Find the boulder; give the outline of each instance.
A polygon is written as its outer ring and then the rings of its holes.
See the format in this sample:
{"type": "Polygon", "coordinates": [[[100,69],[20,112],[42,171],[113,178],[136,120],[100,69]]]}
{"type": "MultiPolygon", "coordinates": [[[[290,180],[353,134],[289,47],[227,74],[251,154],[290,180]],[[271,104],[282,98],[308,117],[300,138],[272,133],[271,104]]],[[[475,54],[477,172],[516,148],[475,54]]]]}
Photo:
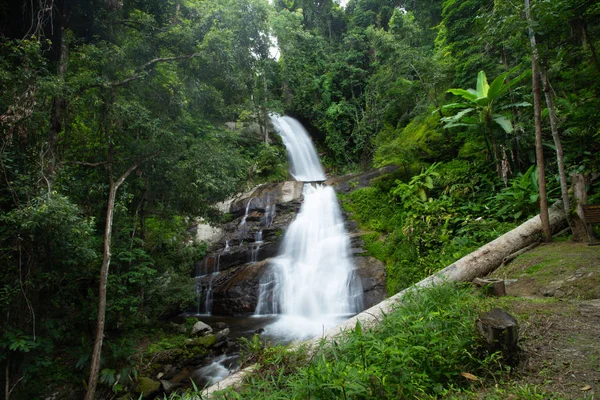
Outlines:
{"type": "Polygon", "coordinates": [[[214,329],[218,331],[228,328],[230,326],[227,323],[218,321],[220,322],[218,322],[214,323],[214,329]]]}
{"type": "Polygon", "coordinates": [[[161,387],[161,383],[150,378],[146,377],[138,377],[136,385],[134,389],[134,392],[141,395],[142,397],[146,398],[158,393],[161,387]]]}
{"type": "Polygon", "coordinates": [[[217,342],[217,338],[216,335],[212,334],[208,334],[208,335],[195,339],[195,344],[203,347],[208,348],[215,344],[217,342]]]}
{"type": "Polygon", "coordinates": [[[212,332],[212,328],[208,325],[202,322],[203,321],[197,321],[192,328],[191,334],[192,336],[197,335],[204,335],[208,334],[212,332]]]}
{"type": "Polygon", "coordinates": [[[230,333],[230,329],[228,328],[224,328],[226,329],[221,330],[216,333],[216,342],[221,342],[225,340],[228,336],[230,333]]]}
{"type": "Polygon", "coordinates": [[[181,383],[177,383],[162,379],[161,378],[160,382],[164,391],[166,395],[170,395],[172,393],[177,389],[183,386],[181,383]]]}

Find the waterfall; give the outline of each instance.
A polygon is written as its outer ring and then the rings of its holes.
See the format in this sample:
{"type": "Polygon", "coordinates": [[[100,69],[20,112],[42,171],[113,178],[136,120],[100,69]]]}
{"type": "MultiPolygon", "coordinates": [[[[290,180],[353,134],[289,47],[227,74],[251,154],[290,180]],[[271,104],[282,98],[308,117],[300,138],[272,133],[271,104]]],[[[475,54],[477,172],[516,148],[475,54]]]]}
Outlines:
{"type": "MultiPolygon", "coordinates": [[[[296,218],[289,227],[283,241],[280,255],[273,260],[269,271],[261,278],[259,298],[255,314],[280,314],[281,318],[266,329],[277,335],[298,338],[317,336],[323,331],[362,309],[362,286],[350,255],[349,239],[344,226],[344,222],[334,190],[329,186],[313,183],[305,183],[303,191],[304,201],[296,218]]],[[[292,165],[292,174],[298,180],[308,182],[323,181],[325,176],[312,143],[306,131],[299,122],[289,117],[272,117],[273,123],[280,133],[287,148],[292,165]]]]}
{"type": "Polygon", "coordinates": [[[282,139],[285,146],[286,146],[291,163],[291,168],[290,172],[294,179],[298,181],[306,182],[325,181],[325,176],[316,152],[307,132],[301,124],[295,119],[288,117],[281,117],[271,116],[271,120],[282,139]]]}
{"type": "Polygon", "coordinates": [[[221,253],[215,256],[207,257],[202,264],[198,268],[196,272],[196,281],[195,288],[197,300],[197,314],[202,315],[212,315],[213,297],[213,282],[220,272],[220,263],[221,253]],[[206,286],[201,282],[208,275],[208,284],[206,286]],[[203,293],[203,288],[206,291],[203,293]]]}

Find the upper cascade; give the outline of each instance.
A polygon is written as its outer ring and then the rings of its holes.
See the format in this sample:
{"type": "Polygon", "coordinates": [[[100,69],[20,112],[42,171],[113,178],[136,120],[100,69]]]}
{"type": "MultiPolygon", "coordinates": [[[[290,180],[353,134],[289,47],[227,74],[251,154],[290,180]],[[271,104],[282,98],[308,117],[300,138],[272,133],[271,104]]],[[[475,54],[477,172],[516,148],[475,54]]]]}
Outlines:
{"type": "Polygon", "coordinates": [[[283,116],[271,115],[271,120],[279,133],[287,149],[291,163],[290,173],[296,181],[309,182],[326,181],[325,174],[319,160],[313,144],[305,128],[296,120],[287,116],[283,116]]]}

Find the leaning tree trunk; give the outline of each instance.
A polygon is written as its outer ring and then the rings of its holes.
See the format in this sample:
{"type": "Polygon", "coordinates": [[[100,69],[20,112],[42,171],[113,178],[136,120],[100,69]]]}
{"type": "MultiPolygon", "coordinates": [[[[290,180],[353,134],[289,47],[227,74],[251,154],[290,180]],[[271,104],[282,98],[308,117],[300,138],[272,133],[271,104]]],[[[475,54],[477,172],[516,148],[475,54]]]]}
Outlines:
{"type": "Polygon", "coordinates": [[[530,5],[529,0],[525,0],[525,7],[526,17],[529,27],[529,35],[532,52],[532,88],[534,100],[534,114],[536,138],[536,156],[538,171],[538,181],[540,205],[540,214],[544,239],[547,242],[551,241],[551,234],[549,222],[547,197],[544,160],[542,138],[541,115],[541,97],[539,81],[539,75],[537,65],[538,54],[533,30],[531,26],[530,5]]]}
{"type": "Polygon", "coordinates": [[[138,161],[128,168],[126,172],[115,181],[113,178],[109,168],[110,187],[106,215],[106,220],[104,236],[104,240],[103,261],[101,266],[99,288],[98,312],[96,330],[96,334],[92,356],[87,391],[84,400],[90,400],[94,399],[99,371],[104,333],[106,309],[107,282],[111,257],[111,242],[114,212],[117,190],[129,175],[139,166],[138,161]]]}
{"type": "MultiPolygon", "coordinates": [[[[561,197],[569,225],[573,231],[570,215],[570,203],[567,180],[564,162],[563,150],[558,129],[558,118],[557,118],[549,83],[546,71],[541,65],[538,59],[536,62],[540,65],[540,73],[542,81],[544,94],[549,114],[552,135],[556,150],[560,184],[561,190],[561,197]]],[[[538,57],[537,52],[534,52],[534,57],[538,57]]]]}

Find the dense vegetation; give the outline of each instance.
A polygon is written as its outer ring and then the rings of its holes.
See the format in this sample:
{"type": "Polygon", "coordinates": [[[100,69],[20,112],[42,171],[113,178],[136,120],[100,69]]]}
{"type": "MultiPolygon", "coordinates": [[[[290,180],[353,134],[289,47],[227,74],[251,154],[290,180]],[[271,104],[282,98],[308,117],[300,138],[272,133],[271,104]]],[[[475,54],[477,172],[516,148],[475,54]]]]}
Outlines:
{"type": "Polygon", "coordinates": [[[252,184],[286,178],[284,151],[267,136],[267,110],[285,111],[297,117],[312,131],[330,173],[396,164],[397,173],[344,199],[346,207],[369,233],[365,238],[369,252],[386,261],[391,294],[509,228],[511,224],[536,211],[539,199],[534,147],[535,141],[529,27],[537,39],[538,65],[549,102],[543,104],[544,151],[550,198],[559,198],[557,143],[550,140],[550,121],[560,134],[567,172],[597,172],[600,167],[600,66],[596,49],[600,41],[600,7],[597,2],[581,0],[532,0],[530,19],[525,18],[525,4],[501,0],[437,0],[433,1],[349,0],[344,8],[332,0],[217,0],[122,1],[114,0],[37,0],[1,5],[0,38],[0,304],[3,310],[0,337],[0,363],[5,397],[36,398],[58,384],[87,381],[99,323],[106,314],[100,376],[134,376],[135,343],[153,323],[188,307],[193,300],[192,267],[205,251],[203,244],[192,244],[187,229],[192,218],[220,219],[210,205],[252,184]],[[280,58],[269,56],[269,47],[276,38],[280,58]],[[235,122],[243,129],[230,130],[224,123],[235,122]]]}

